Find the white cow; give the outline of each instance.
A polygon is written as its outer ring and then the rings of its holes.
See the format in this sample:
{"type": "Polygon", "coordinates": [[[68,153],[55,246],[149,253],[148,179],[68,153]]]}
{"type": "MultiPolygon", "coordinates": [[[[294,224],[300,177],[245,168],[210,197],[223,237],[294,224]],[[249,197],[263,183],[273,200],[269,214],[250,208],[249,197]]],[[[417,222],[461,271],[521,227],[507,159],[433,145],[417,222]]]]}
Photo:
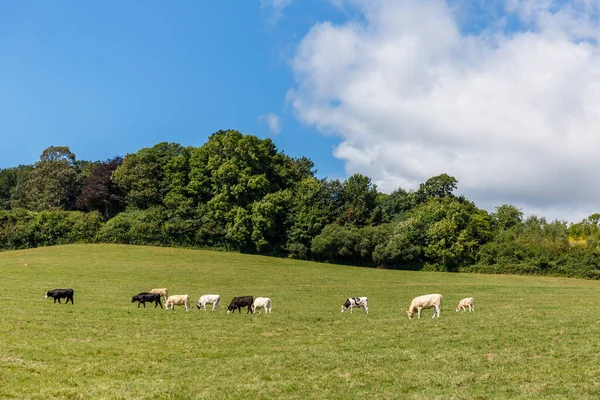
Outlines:
{"type": "Polygon", "coordinates": [[[356,307],[360,307],[362,310],[362,312],[366,312],[368,315],[368,298],[366,297],[356,297],[352,298],[348,298],[342,307],[341,310],[342,313],[349,308],[351,311],[352,314],[353,312],[353,308],[356,307]]]}
{"type": "Polygon", "coordinates": [[[468,297],[470,298],[465,298],[460,301],[456,309],[456,312],[458,312],[462,309],[464,312],[468,308],[470,312],[475,310],[475,302],[473,297],[468,297]]]}
{"type": "Polygon", "coordinates": [[[422,309],[434,308],[433,319],[437,315],[439,319],[442,306],[442,296],[439,294],[428,294],[430,295],[425,295],[414,298],[411,303],[407,312],[409,319],[412,319],[415,311],[415,309],[418,313],[418,317],[420,320],[422,313],[422,309]]]}
{"type": "Polygon", "coordinates": [[[169,308],[173,309],[174,311],[174,306],[177,305],[183,305],[185,306],[185,310],[188,311],[189,309],[189,296],[190,295],[187,294],[183,295],[175,295],[169,296],[165,304],[165,310],[169,310],[169,308]]]}
{"type": "Polygon", "coordinates": [[[272,303],[270,299],[270,298],[259,297],[254,300],[254,301],[252,305],[252,313],[254,313],[255,312],[257,308],[264,308],[266,314],[267,313],[271,313],[272,303]]]}
{"type": "Polygon", "coordinates": [[[214,312],[215,308],[220,308],[220,295],[214,294],[208,294],[206,295],[202,295],[199,300],[197,304],[197,308],[199,309],[204,308],[202,309],[206,310],[206,304],[212,304],[212,312],[213,310],[214,312]]]}

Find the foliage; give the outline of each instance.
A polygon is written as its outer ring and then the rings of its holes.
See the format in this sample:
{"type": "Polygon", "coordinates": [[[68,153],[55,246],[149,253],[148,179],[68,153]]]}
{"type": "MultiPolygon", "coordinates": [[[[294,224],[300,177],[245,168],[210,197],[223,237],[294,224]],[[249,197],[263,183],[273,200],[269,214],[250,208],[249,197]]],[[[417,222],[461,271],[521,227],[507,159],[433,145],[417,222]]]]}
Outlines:
{"type": "Polygon", "coordinates": [[[40,159],[34,166],[24,182],[17,205],[35,211],[56,210],[75,210],[75,202],[81,186],[80,171],[75,159],[75,155],[65,146],[51,146],[42,152],[40,159]]]}
{"type": "Polygon", "coordinates": [[[547,222],[543,217],[530,216],[525,220],[521,210],[510,204],[499,205],[490,214],[462,196],[454,195],[459,183],[453,176],[442,174],[427,179],[416,191],[399,188],[389,194],[379,192],[369,177],[357,173],[342,181],[315,178],[314,162],[304,157],[294,158],[279,151],[272,140],[228,130],[215,132],[201,147],[185,147],[176,143],[163,142],[128,155],[101,162],[78,161],[68,147],[48,147],[35,164],[0,170],[0,249],[15,249],[75,242],[101,242],[145,245],[225,248],[234,251],[398,269],[415,269],[435,271],[471,271],[576,276],[598,279],[597,266],[600,238],[600,213],[593,214],[579,223],[568,225],[562,221],[547,222]]]}
{"type": "Polygon", "coordinates": [[[114,184],[111,180],[112,173],[122,164],[123,160],[121,157],[116,157],[105,162],[98,163],[92,167],[90,174],[87,178],[80,194],[77,198],[76,204],[79,209],[86,211],[91,211],[96,210],[103,214],[106,221],[122,210],[124,199],[123,191],[114,184]]]}

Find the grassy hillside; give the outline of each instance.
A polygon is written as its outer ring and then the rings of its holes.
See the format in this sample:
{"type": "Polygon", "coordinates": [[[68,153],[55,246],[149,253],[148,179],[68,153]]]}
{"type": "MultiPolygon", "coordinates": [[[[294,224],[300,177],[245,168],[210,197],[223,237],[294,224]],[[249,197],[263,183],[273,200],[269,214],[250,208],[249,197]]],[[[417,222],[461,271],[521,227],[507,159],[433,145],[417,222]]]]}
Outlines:
{"type": "Polygon", "coordinates": [[[553,278],[454,274],[377,270],[208,251],[110,245],[71,245],[0,253],[1,298],[0,325],[0,398],[213,399],[329,398],[334,399],[415,399],[598,398],[600,394],[600,305],[600,282],[553,278]],[[174,312],[136,306],[130,302],[132,295],[156,287],[168,287],[171,294],[189,294],[194,307],[187,313],[179,306],[174,312]],[[226,307],[232,297],[240,295],[267,296],[273,300],[273,314],[227,315],[226,307]],[[431,320],[432,310],[424,310],[425,319],[408,321],[405,311],[413,296],[436,292],[444,296],[444,309],[440,319],[431,320]],[[370,314],[340,314],[340,306],[348,296],[369,296],[370,314]],[[75,305],[60,305],[43,298],[46,290],[64,287],[75,288],[75,305]],[[216,293],[222,295],[222,309],[217,312],[197,311],[195,304],[201,294],[216,293]],[[476,298],[476,313],[454,313],[457,302],[468,295],[476,298]]]}

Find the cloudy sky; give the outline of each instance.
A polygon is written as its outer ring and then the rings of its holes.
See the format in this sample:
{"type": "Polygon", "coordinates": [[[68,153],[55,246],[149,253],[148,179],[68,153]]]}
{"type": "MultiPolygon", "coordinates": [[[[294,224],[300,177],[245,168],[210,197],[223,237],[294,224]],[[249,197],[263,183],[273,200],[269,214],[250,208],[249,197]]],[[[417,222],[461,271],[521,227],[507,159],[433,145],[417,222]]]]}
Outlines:
{"type": "Polygon", "coordinates": [[[0,168],[34,162],[48,145],[68,145],[79,159],[102,160],[167,141],[200,147],[212,131],[231,128],[273,139],[280,149],[293,156],[308,156],[314,161],[321,177],[342,178],[358,172],[369,176],[383,192],[398,188],[413,189],[430,177],[446,172],[458,179],[458,191],[487,211],[503,204],[513,204],[529,214],[575,222],[600,210],[600,189],[596,182],[600,145],[600,0],[553,1],[549,0],[360,0],[154,1],[94,3],[65,0],[58,6],[42,1],[4,2],[0,5],[0,168]]]}

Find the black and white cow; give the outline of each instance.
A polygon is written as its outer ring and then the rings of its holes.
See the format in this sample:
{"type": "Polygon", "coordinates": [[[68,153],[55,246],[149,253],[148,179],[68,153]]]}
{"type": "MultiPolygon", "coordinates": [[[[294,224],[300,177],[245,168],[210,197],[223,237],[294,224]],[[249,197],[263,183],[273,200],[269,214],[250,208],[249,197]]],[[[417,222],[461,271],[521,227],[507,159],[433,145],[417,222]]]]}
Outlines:
{"type": "Polygon", "coordinates": [[[239,296],[241,297],[237,297],[233,298],[228,307],[227,310],[228,313],[234,312],[237,308],[239,312],[240,314],[242,308],[247,306],[248,308],[247,314],[252,312],[253,296],[239,296]]]}
{"type": "Polygon", "coordinates": [[[368,298],[366,297],[356,297],[352,298],[348,298],[342,307],[341,310],[342,314],[345,310],[350,309],[352,314],[353,312],[353,308],[355,307],[359,307],[363,310],[362,311],[367,313],[368,315],[368,298]]]}
{"type": "Polygon", "coordinates": [[[59,304],[62,304],[60,300],[60,299],[65,298],[66,298],[66,300],[65,304],[67,304],[70,300],[73,305],[73,298],[74,290],[69,288],[70,289],[55,289],[51,290],[46,293],[45,298],[46,298],[50,297],[54,299],[54,304],[58,300],[59,304]]]}
{"type": "Polygon", "coordinates": [[[159,293],[155,293],[143,292],[133,296],[131,301],[132,303],[136,301],[138,301],[138,309],[140,306],[140,304],[143,304],[145,309],[145,304],[146,302],[151,303],[155,303],[155,308],[160,305],[161,309],[162,307],[161,298],[161,294],[159,293]]]}

